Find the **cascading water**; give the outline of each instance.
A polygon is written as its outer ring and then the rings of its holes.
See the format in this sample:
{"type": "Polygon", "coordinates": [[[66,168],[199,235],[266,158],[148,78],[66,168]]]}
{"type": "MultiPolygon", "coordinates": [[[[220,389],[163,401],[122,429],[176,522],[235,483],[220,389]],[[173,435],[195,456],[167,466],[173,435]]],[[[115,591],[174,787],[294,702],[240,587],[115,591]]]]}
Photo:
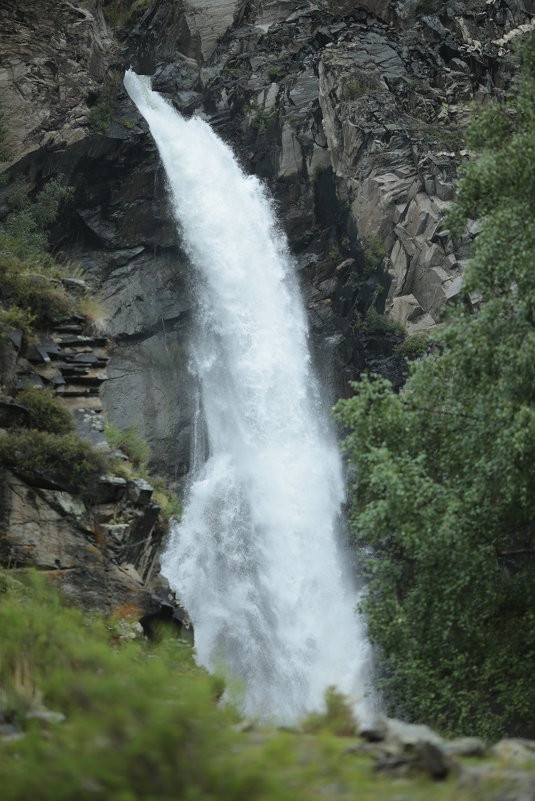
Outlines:
{"type": "Polygon", "coordinates": [[[124,86],[149,126],[165,167],[180,235],[196,272],[197,318],[191,346],[191,370],[198,376],[207,459],[196,458],[182,522],[174,528],[162,562],[163,572],[193,618],[198,662],[210,669],[221,668],[241,681],[245,713],[289,722],[322,705],[326,688],[331,684],[351,697],[361,720],[372,712],[366,695],[370,653],[363,622],[354,609],[359,598],[344,569],[344,558],[337,541],[344,492],[340,459],[328,415],[322,410],[307,345],[307,325],[286,243],[276,224],[271,204],[259,180],[242,173],[231,151],[202,119],[185,120],[150,87],[150,79],[127,71],[124,86]]]}

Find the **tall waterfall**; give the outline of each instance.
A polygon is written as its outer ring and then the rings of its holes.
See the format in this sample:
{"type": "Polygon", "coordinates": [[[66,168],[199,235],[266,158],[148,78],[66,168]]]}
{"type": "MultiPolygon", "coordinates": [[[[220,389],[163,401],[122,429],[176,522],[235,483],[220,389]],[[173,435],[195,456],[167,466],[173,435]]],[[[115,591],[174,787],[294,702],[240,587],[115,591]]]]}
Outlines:
{"type": "Polygon", "coordinates": [[[200,389],[197,441],[205,443],[204,454],[197,452],[182,522],[173,529],[163,560],[163,572],[189,611],[194,624],[197,660],[209,669],[222,669],[241,685],[244,712],[289,723],[311,709],[321,709],[326,688],[331,684],[351,697],[360,718],[369,715],[371,702],[366,698],[370,651],[363,622],[354,609],[359,599],[348,575],[338,541],[344,491],[340,458],[328,415],[322,407],[307,345],[307,325],[288,248],[262,183],[242,172],[231,151],[202,119],[185,120],[150,87],[150,79],[127,71],[124,86],[148,124],[165,168],[178,228],[195,272],[197,318],[191,346],[191,369],[197,376],[200,389]]]}

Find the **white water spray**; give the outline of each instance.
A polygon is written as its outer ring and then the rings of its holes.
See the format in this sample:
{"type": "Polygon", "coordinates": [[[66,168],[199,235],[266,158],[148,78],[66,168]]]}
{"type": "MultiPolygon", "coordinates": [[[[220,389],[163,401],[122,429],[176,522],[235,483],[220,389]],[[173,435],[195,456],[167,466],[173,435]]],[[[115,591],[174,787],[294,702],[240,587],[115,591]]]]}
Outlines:
{"type": "Polygon", "coordinates": [[[208,460],[196,458],[182,522],[174,528],[163,561],[163,572],[184,603],[194,623],[198,662],[212,670],[222,667],[243,683],[243,708],[246,713],[291,722],[310,710],[322,708],[325,689],[332,684],[352,698],[360,719],[370,716],[371,703],[366,697],[370,653],[363,622],[355,611],[358,596],[348,577],[337,542],[344,491],[340,459],[328,417],[320,403],[308,353],[306,320],[285,239],[276,225],[272,208],[260,181],[241,172],[232,152],[202,119],[185,120],[150,87],[150,79],[128,71],[125,77],[125,87],[149,126],[165,167],[179,231],[196,273],[197,319],[191,350],[192,370],[198,377],[208,450],[208,460]]]}

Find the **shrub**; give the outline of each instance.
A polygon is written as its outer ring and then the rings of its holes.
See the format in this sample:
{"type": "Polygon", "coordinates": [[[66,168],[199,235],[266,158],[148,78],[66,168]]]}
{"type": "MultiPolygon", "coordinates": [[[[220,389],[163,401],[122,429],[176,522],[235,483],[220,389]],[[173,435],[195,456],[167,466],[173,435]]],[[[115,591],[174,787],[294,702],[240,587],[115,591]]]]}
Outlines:
{"type": "Polygon", "coordinates": [[[304,733],[316,733],[326,731],[341,737],[357,736],[358,730],[357,724],[350,705],[347,698],[333,687],[329,687],[325,694],[326,711],[323,713],[313,713],[306,717],[302,724],[304,733]]]}
{"type": "Polygon", "coordinates": [[[17,258],[4,255],[0,255],[0,295],[4,301],[27,311],[34,319],[35,326],[44,326],[53,323],[70,314],[71,304],[61,284],[39,273],[29,272],[29,264],[21,261],[17,258]]]}
{"type": "Polygon", "coordinates": [[[109,445],[113,448],[121,450],[130,460],[136,466],[145,466],[149,460],[151,455],[149,446],[138,433],[135,423],[127,429],[121,430],[109,423],[105,424],[105,434],[109,445]]]}
{"type": "Polygon", "coordinates": [[[488,104],[470,129],[469,142],[474,155],[466,165],[458,187],[458,197],[448,215],[447,227],[461,237],[469,219],[482,221],[463,280],[463,291],[481,293],[485,300],[474,314],[458,306],[434,339],[438,346],[429,356],[411,362],[407,381],[400,393],[379,377],[364,377],[354,386],[355,396],[337,403],[336,416],[347,432],[345,448],[352,466],[352,527],[367,572],[368,592],[362,602],[381,667],[378,675],[387,711],[424,721],[451,733],[474,734],[494,739],[506,735],[529,736],[533,733],[535,628],[535,324],[535,234],[529,222],[535,211],[533,152],[535,140],[535,39],[532,35],[524,51],[523,72],[505,103],[488,104]]]}
{"type": "Polygon", "coordinates": [[[385,255],[385,249],[379,237],[375,235],[362,239],[362,247],[364,255],[364,273],[366,278],[378,270],[382,265],[385,255]]]}
{"type": "MultiPolygon", "coordinates": [[[[16,183],[11,187],[10,200],[11,211],[4,220],[4,227],[5,231],[0,237],[0,249],[20,259],[28,259],[37,260],[42,267],[41,262],[48,266],[53,263],[53,259],[46,254],[47,238],[46,230],[56,219],[61,203],[70,196],[72,190],[65,186],[62,176],[57,176],[49,181],[44,187],[32,203],[22,183],[16,183]]],[[[33,263],[32,270],[36,270],[37,264],[33,263]]]]}
{"type": "Polygon", "coordinates": [[[71,432],[74,426],[72,415],[64,405],[55,395],[53,390],[28,386],[17,394],[16,401],[27,409],[29,416],[29,427],[43,431],[59,434],[65,434],[71,432]]]}
{"type": "Polygon", "coordinates": [[[0,437],[0,463],[19,471],[23,474],[43,476],[89,498],[96,478],[108,469],[108,461],[105,455],[88,442],[82,440],[73,432],[65,434],[54,434],[49,432],[32,430],[12,431],[0,437]]]}
{"type": "Polygon", "coordinates": [[[172,519],[180,520],[182,513],[182,506],[178,497],[173,493],[164,479],[158,477],[149,479],[154,489],[153,499],[159,505],[161,510],[160,514],[162,519],[167,522],[172,519]]]}
{"type": "Polygon", "coordinates": [[[5,310],[0,308],[0,338],[7,331],[14,329],[21,329],[24,340],[26,344],[32,344],[33,340],[32,330],[35,320],[35,316],[28,310],[20,308],[19,306],[14,305],[5,310]]]}
{"type": "Polygon", "coordinates": [[[101,132],[105,133],[109,125],[115,118],[118,105],[118,94],[122,84],[119,75],[115,74],[110,76],[100,89],[97,102],[90,111],[90,120],[94,127],[101,132]]]}
{"type": "Polygon", "coordinates": [[[190,648],[171,638],[152,646],[143,643],[117,644],[114,625],[101,617],[66,608],[59,597],[39,577],[17,573],[18,583],[5,574],[0,595],[0,678],[2,710],[10,720],[25,728],[26,737],[6,748],[0,759],[0,782],[4,801],[35,797],[43,801],[67,801],[71,799],[136,799],[205,798],[238,801],[268,796],[269,779],[263,779],[261,767],[242,766],[234,745],[239,736],[230,727],[236,717],[232,709],[217,707],[214,680],[194,666],[190,648]],[[26,712],[42,705],[66,715],[68,721],[42,732],[42,724],[26,719],[26,712]]]}
{"type": "Polygon", "coordinates": [[[120,28],[126,25],[136,16],[142,13],[150,4],[150,0],[104,0],[103,9],[107,22],[116,28],[120,28]]]}
{"type": "Polygon", "coordinates": [[[342,95],[345,100],[355,100],[368,94],[375,92],[380,88],[378,80],[376,76],[368,74],[364,72],[359,72],[358,74],[346,77],[343,82],[342,87],[342,95]]]}
{"type": "Polygon", "coordinates": [[[76,309],[79,314],[84,317],[87,322],[90,329],[97,333],[102,333],[105,329],[110,316],[108,308],[98,295],[92,294],[84,294],[78,301],[76,305],[76,309]]]}
{"type": "Polygon", "coordinates": [[[424,355],[427,351],[429,339],[426,333],[416,333],[407,337],[399,350],[405,357],[414,358],[424,355]]]}
{"type": "Polygon", "coordinates": [[[363,330],[368,333],[373,333],[386,334],[390,333],[399,336],[403,336],[405,331],[402,325],[386,315],[378,313],[373,306],[367,311],[363,324],[363,330]]]}

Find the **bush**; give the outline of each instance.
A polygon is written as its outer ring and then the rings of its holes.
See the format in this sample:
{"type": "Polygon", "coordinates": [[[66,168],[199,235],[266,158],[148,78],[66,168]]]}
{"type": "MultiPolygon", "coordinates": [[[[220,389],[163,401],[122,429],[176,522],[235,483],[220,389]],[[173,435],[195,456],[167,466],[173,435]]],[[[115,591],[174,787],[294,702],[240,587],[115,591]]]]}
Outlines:
{"type": "Polygon", "coordinates": [[[47,389],[29,386],[19,392],[16,398],[16,402],[24,406],[29,413],[29,427],[31,428],[58,434],[65,434],[71,432],[74,427],[72,415],[51,389],[47,389]]]}
{"type": "Polygon", "coordinates": [[[121,430],[109,423],[105,424],[105,433],[108,444],[113,448],[120,450],[124,453],[135,466],[145,466],[149,460],[151,455],[149,446],[137,432],[137,426],[134,424],[127,429],[121,430]]]}
{"type": "Polygon", "coordinates": [[[25,738],[7,747],[0,744],[0,781],[3,801],[19,801],[33,797],[45,801],[196,798],[240,800],[268,797],[269,779],[263,779],[260,766],[239,769],[239,755],[233,750],[237,737],[230,727],[235,718],[234,710],[217,708],[215,680],[194,667],[190,648],[175,640],[165,640],[154,646],[140,643],[117,645],[114,623],[65,607],[58,596],[39,578],[17,573],[17,582],[5,573],[0,596],[0,677],[2,712],[27,731],[25,738]],[[67,716],[67,722],[42,732],[42,724],[26,719],[28,710],[44,705],[67,716]]]}
{"type": "Polygon", "coordinates": [[[107,22],[116,28],[120,28],[126,25],[135,17],[139,16],[150,4],[150,0],[104,0],[103,9],[107,22]]]}
{"type": "Polygon", "coordinates": [[[166,522],[172,519],[179,521],[182,515],[182,506],[179,499],[170,489],[166,481],[161,478],[158,477],[149,479],[154,489],[153,499],[160,507],[160,516],[166,522]]]}
{"type": "Polygon", "coordinates": [[[433,338],[438,346],[427,356],[412,362],[405,387],[398,393],[383,378],[365,377],[355,386],[355,397],[338,402],[336,416],[348,433],[344,446],[354,469],[352,527],[367,571],[368,591],[363,604],[380,662],[379,680],[388,711],[426,722],[452,733],[487,736],[533,735],[535,627],[535,247],[534,227],[526,223],[535,215],[534,147],[535,143],[535,37],[531,38],[524,52],[523,72],[506,104],[488,105],[469,133],[471,148],[480,152],[466,166],[448,222],[449,229],[462,236],[468,219],[482,222],[463,281],[464,291],[481,293],[485,300],[477,314],[455,307],[453,316],[433,338]]]}
{"type": "Polygon", "coordinates": [[[108,469],[108,461],[105,455],[89,443],[80,439],[76,433],[56,434],[44,431],[25,430],[9,432],[0,437],[0,463],[12,468],[23,474],[43,476],[64,486],[71,491],[80,493],[90,499],[94,482],[100,474],[108,469]]]}
{"type": "Polygon", "coordinates": [[[368,277],[379,269],[382,265],[385,255],[385,249],[379,237],[374,235],[362,240],[362,247],[364,255],[364,273],[365,277],[368,277]]]}
{"type": "Polygon", "coordinates": [[[358,727],[350,705],[347,699],[333,687],[329,687],[325,693],[326,713],[314,713],[305,718],[302,725],[305,733],[329,732],[337,736],[347,737],[356,736],[358,733],[358,727]]]}
{"type": "Polygon", "coordinates": [[[61,203],[70,196],[71,190],[64,185],[62,176],[57,176],[49,181],[32,203],[22,183],[16,183],[11,187],[10,198],[11,211],[4,221],[5,232],[0,235],[0,251],[4,251],[19,259],[30,259],[34,262],[31,268],[35,271],[40,266],[53,264],[53,260],[46,252],[48,240],[46,230],[56,219],[61,203]]]}
{"type": "Polygon", "coordinates": [[[21,329],[24,341],[28,344],[33,343],[33,325],[35,321],[35,316],[29,310],[21,308],[18,306],[14,305],[5,310],[0,308],[0,336],[11,329],[21,329]]]}
{"type": "Polygon", "coordinates": [[[427,334],[423,333],[415,333],[407,337],[399,350],[406,358],[416,358],[422,356],[427,352],[429,341],[427,334]]]}
{"type": "Polygon", "coordinates": [[[47,326],[70,314],[71,304],[61,284],[39,273],[29,271],[30,265],[14,257],[0,255],[0,295],[5,302],[27,311],[33,317],[35,326],[47,326]]]}
{"type": "Polygon", "coordinates": [[[404,336],[405,330],[402,325],[386,315],[378,313],[372,305],[367,312],[363,324],[363,329],[366,333],[391,334],[398,336],[404,336]]]}

